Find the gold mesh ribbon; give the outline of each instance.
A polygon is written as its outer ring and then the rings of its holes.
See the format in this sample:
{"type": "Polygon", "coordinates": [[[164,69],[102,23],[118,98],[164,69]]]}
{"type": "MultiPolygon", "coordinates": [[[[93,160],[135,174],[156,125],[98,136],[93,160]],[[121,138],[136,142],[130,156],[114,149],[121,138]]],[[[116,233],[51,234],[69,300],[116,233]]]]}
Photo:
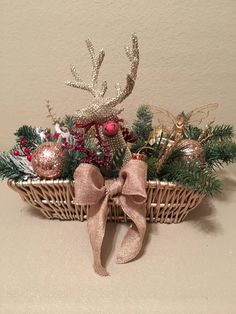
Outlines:
{"type": "Polygon", "coordinates": [[[75,181],[75,203],[79,205],[90,205],[88,212],[87,221],[88,231],[92,248],[94,261],[94,268],[95,272],[102,276],[108,276],[106,269],[102,266],[101,259],[101,249],[103,240],[105,233],[106,223],[109,210],[108,205],[109,199],[112,199],[116,205],[120,205],[124,211],[132,221],[132,223],[123,240],[117,256],[117,263],[125,263],[130,261],[136,257],[141,250],[146,228],[146,208],[145,204],[147,196],[146,193],[146,185],[147,167],[145,162],[140,160],[130,160],[121,168],[118,179],[113,179],[105,180],[100,171],[96,166],[89,164],[80,164],[76,170],[74,175],[75,181]]]}

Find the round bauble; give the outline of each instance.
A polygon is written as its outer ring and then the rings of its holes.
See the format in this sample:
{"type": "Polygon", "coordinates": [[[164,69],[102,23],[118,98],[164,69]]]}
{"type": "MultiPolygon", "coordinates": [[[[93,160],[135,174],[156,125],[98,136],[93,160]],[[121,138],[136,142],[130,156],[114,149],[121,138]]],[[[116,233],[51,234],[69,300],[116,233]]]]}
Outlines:
{"type": "Polygon", "coordinates": [[[184,139],[179,142],[178,147],[180,150],[182,154],[182,159],[188,162],[189,163],[194,163],[192,162],[199,163],[200,165],[204,165],[205,163],[205,158],[204,151],[202,146],[198,141],[190,139],[184,139]]]}
{"type": "Polygon", "coordinates": [[[46,142],[44,143],[43,143],[35,149],[32,155],[31,162],[34,171],[40,178],[49,179],[55,179],[60,177],[61,176],[64,163],[66,156],[66,152],[63,148],[61,144],[54,142],[46,142]]]}
{"type": "Polygon", "coordinates": [[[113,137],[117,135],[119,131],[119,124],[117,122],[113,121],[109,121],[105,122],[102,126],[103,134],[108,137],[113,137]]]}

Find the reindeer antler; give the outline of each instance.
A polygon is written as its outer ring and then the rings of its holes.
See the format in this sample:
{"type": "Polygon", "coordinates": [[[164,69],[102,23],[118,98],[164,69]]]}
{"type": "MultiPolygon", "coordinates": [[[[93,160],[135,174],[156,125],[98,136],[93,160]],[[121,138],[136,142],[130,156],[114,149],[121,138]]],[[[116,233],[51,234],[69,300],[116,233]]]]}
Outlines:
{"type": "Polygon", "coordinates": [[[134,32],[132,35],[132,47],[125,47],[125,51],[127,56],[131,63],[130,72],[131,73],[127,74],[126,85],[124,89],[121,88],[119,84],[116,84],[117,95],[113,98],[104,98],[107,88],[107,82],[103,81],[100,88],[98,88],[98,77],[100,68],[104,59],[105,53],[103,49],[98,53],[98,56],[96,56],[93,44],[90,40],[86,40],[86,44],[89,52],[92,64],[91,83],[86,83],[81,79],[74,66],[71,66],[71,71],[75,79],[75,82],[67,81],[66,84],[73,87],[78,88],[89,91],[95,99],[89,106],[83,109],[77,111],[78,118],[84,123],[89,123],[92,121],[99,122],[103,122],[108,119],[112,118],[118,114],[123,110],[119,109],[114,109],[115,106],[120,103],[126,98],[130,95],[134,87],[137,75],[137,71],[139,63],[139,56],[138,41],[137,36],[134,32]]]}
{"type": "Polygon", "coordinates": [[[100,91],[97,87],[97,82],[100,68],[104,59],[105,53],[103,49],[99,52],[98,56],[96,57],[94,49],[92,42],[88,39],[86,42],[87,47],[90,54],[91,62],[92,60],[92,65],[91,82],[89,83],[85,83],[80,77],[74,65],[71,65],[71,72],[75,79],[75,82],[69,81],[66,82],[66,85],[73,87],[78,88],[89,91],[95,98],[100,96],[104,96],[105,93],[107,88],[107,82],[105,81],[103,82],[100,91]]]}
{"type": "Polygon", "coordinates": [[[125,88],[122,90],[120,85],[118,82],[116,85],[117,92],[117,96],[109,101],[108,104],[113,107],[120,103],[126,98],[130,95],[134,87],[137,75],[137,73],[139,62],[139,55],[138,40],[137,36],[134,32],[131,37],[132,41],[132,46],[131,48],[127,46],[125,47],[125,51],[128,58],[131,63],[130,69],[130,73],[128,74],[127,75],[125,88]]]}

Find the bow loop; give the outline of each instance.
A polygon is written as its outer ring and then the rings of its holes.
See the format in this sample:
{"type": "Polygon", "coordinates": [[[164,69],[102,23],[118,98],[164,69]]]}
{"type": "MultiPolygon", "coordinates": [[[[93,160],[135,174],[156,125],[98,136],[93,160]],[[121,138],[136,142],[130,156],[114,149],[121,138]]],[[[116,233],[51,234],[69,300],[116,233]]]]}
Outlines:
{"type": "Polygon", "coordinates": [[[120,171],[119,177],[124,179],[124,182],[122,191],[122,195],[132,197],[134,203],[139,204],[144,204],[146,201],[147,196],[146,193],[146,186],[147,170],[147,166],[145,162],[141,160],[139,160],[131,159],[120,171]]]}
{"type": "Polygon", "coordinates": [[[74,174],[75,186],[75,197],[74,202],[78,205],[90,205],[97,204],[105,192],[105,181],[100,171],[96,166],[90,164],[82,163],[77,167],[74,174]]]}

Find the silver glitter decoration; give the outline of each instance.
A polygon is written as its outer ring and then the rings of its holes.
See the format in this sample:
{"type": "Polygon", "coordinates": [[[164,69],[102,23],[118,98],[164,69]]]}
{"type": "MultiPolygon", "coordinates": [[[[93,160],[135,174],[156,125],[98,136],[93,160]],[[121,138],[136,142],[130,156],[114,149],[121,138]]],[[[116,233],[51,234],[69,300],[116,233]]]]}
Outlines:
{"type": "MultiPolygon", "coordinates": [[[[100,124],[113,119],[124,110],[116,107],[119,104],[131,94],[134,87],[137,76],[137,71],[139,63],[139,52],[137,35],[134,32],[131,37],[132,41],[132,47],[125,47],[126,54],[131,64],[130,67],[130,73],[126,75],[126,86],[122,89],[119,83],[116,84],[117,95],[114,98],[104,97],[107,90],[107,82],[103,80],[100,89],[98,85],[98,77],[100,68],[104,59],[105,53],[103,48],[96,57],[94,47],[90,40],[86,40],[86,44],[89,52],[92,64],[91,78],[91,82],[87,83],[82,80],[74,66],[71,67],[71,71],[75,81],[68,81],[65,83],[69,86],[85,90],[91,93],[94,98],[88,107],[81,109],[76,112],[79,121],[83,126],[93,122],[100,124]]],[[[129,149],[120,131],[116,136],[111,139],[106,139],[113,152],[118,149],[126,148],[127,152],[124,160],[129,160],[131,156],[129,149]]]]}

